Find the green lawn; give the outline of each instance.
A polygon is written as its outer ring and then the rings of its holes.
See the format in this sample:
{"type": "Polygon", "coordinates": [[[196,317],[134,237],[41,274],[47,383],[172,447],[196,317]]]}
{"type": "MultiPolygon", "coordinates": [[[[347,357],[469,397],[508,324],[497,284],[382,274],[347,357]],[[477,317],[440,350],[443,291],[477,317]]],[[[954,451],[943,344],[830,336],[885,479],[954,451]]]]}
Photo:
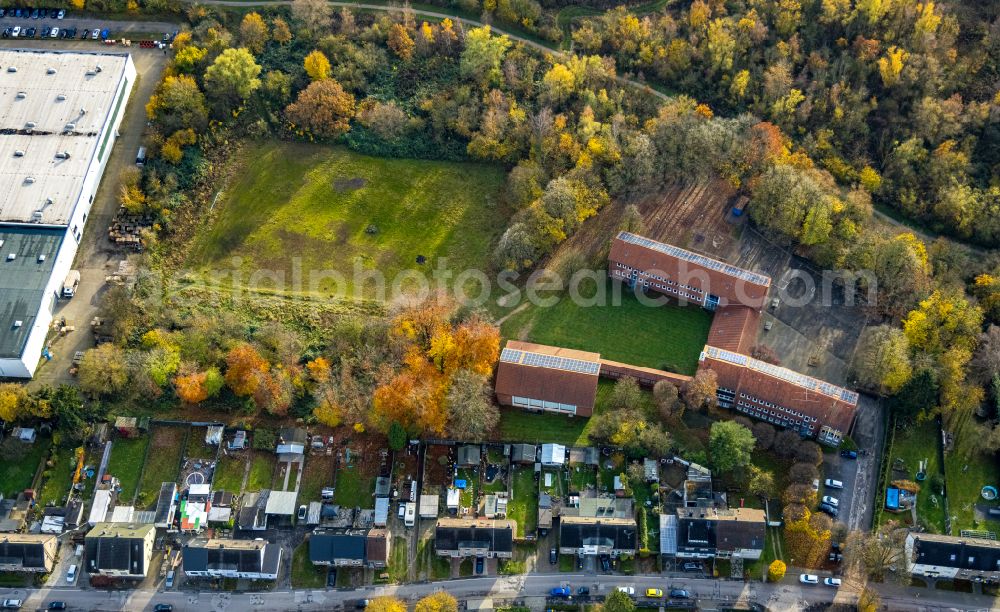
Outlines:
{"type": "Polygon", "coordinates": [[[304,541],[295,548],[293,555],[291,571],[291,582],[293,587],[298,588],[323,588],[326,584],[327,568],[322,566],[318,567],[312,564],[309,559],[308,541],[304,541]]]}
{"type": "MultiPolygon", "coordinates": [[[[892,520],[899,520],[905,523],[909,523],[909,513],[894,514],[884,510],[885,496],[885,488],[892,478],[891,473],[892,464],[898,457],[904,461],[909,479],[913,480],[921,460],[928,460],[927,482],[922,483],[922,491],[918,494],[917,507],[918,521],[926,526],[931,533],[942,533],[944,528],[944,512],[940,497],[932,494],[928,483],[933,474],[942,472],[938,454],[939,430],[934,420],[897,427],[891,434],[892,439],[891,446],[886,455],[885,461],[888,474],[884,473],[882,485],[876,503],[879,524],[892,520]],[[938,498],[936,505],[933,500],[934,496],[938,498]]],[[[949,491],[954,494],[953,485],[949,482],[949,491]]]]}
{"type": "Polygon", "coordinates": [[[389,575],[389,580],[394,583],[407,582],[409,565],[408,556],[408,542],[407,538],[401,537],[396,537],[392,539],[387,571],[389,575]]]}
{"type": "Polygon", "coordinates": [[[580,492],[585,491],[590,487],[596,487],[597,482],[596,471],[592,466],[579,465],[570,467],[570,483],[572,492],[580,492]]]}
{"type": "Polygon", "coordinates": [[[322,488],[333,486],[334,456],[317,455],[307,457],[300,487],[299,498],[303,504],[312,501],[320,501],[322,488]]]}
{"type": "Polygon", "coordinates": [[[538,504],[538,489],[534,482],[533,471],[530,467],[516,467],[512,476],[512,498],[508,503],[508,517],[517,523],[517,537],[522,538],[527,534],[533,534],[536,529],[538,504]]]}
{"type": "Polygon", "coordinates": [[[963,458],[949,453],[945,458],[946,479],[949,502],[949,510],[952,517],[952,533],[956,535],[962,530],[989,530],[1000,535],[1000,522],[991,520],[976,520],[974,513],[974,504],[990,505],[981,496],[981,488],[987,484],[1000,488],[1000,470],[994,458],[978,453],[974,453],[969,458],[963,458]]]}
{"type": "MultiPolygon", "coordinates": [[[[122,490],[122,497],[123,503],[128,503],[132,498],[136,494],[147,448],[150,439],[147,435],[136,438],[118,438],[113,441],[111,454],[107,469],[107,473],[117,478],[120,482],[122,490]]],[[[97,461],[101,460],[98,455],[97,461]]]]}
{"type": "Polygon", "coordinates": [[[274,454],[266,451],[261,451],[253,455],[251,462],[251,466],[246,488],[247,491],[260,491],[271,487],[276,460],[274,454]]]}
{"type": "Polygon", "coordinates": [[[241,490],[246,463],[246,456],[242,454],[229,454],[227,455],[222,455],[216,465],[216,469],[213,478],[213,489],[218,490],[224,490],[232,493],[235,495],[239,494],[241,490]]]}
{"type": "Polygon", "coordinates": [[[470,468],[461,468],[457,470],[456,480],[466,480],[466,487],[460,491],[460,503],[462,507],[472,507],[475,503],[477,499],[478,485],[478,475],[470,468]]]}
{"type": "Polygon", "coordinates": [[[695,373],[699,355],[705,344],[712,318],[711,314],[703,308],[692,305],[682,307],[673,302],[660,306],[646,306],[626,291],[617,306],[611,298],[613,283],[609,280],[607,286],[608,298],[605,305],[583,306],[564,296],[553,307],[531,306],[509,318],[501,328],[504,337],[522,339],[543,344],[596,352],[606,359],[686,374],[695,373]]]}
{"type": "MultiPolygon", "coordinates": [[[[557,443],[569,446],[590,446],[589,433],[591,426],[591,420],[587,418],[575,417],[545,412],[539,413],[504,407],[501,411],[501,418],[498,430],[500,439],[511,442],[557,443]]],[[[598,384],[594,413],[596,415],[605,411],[615,383],[608,380],[601,380],[598,384]]],[[[644,402],[640,408],[644,411],[653,411],[652,392],[645,388],[642,390],[644,402]]]]}
{"type": "Polygon", "coordinates": [[[142,475],[137,506],[150,506],[155,505],[161,485],[165,482],[175,482],[179,475],[185,430],[179,427],[158,427],[152,433],[151,445],[142,475]]]}
{"type": "Polygon", "coordinates": [[[60,448],[55,450],[52,457],[53,466],[45,468],[48,474],[42,486],[39,494],[39,503],[43,506],[50,504],[62,505],[71,487],[73,475],[76,468],[76,456],[73,448],[60,448]]]}
{"type": "Polygon", "coordinates": [[[0,463],[0,491],[6,497],[16,497],[19,492],[31,487],[34,476],[41,461],[46,457],[51,444],[51,438],[38,436],[34,444],[26,444],[14,439],[7,440],[3,443],[10,446],[16,454],[0,463]]]}
{"type": "Polygon", "coordinates": [[[336,473],[336,487],[334,499],[336,503],[349,508],[357,507],[366,508],[374,507],[373,496],[375,489],[375,477],[363,475],[355,464],[347,467],[343,467],[336,473]]]}
{"type": "Polygon", "coordinates": [[[195,458],[212,460],[216,458],[218,451],[218,447],[205,443],[205,436],[207,432],[207,427],[191,427],[186,446],[185,456],[189,458],[195,458]]]}
{"type": "MultiPolygon", "coordinates": [[[[507,225],[509,213],[502,208],[499,195],[505,176],[502,167],[478,164],[366,157],[341,147],[270,141],[253,144],[246,152],[247,162],[220,201],[218,217],[195,239],[188,263],[194,268],[231,267],[231,257],[242,257],[245,272],[263,269],[291,273],[293,257],[301,264],[303,287],[290,287],[286,290],[331,292],[338,288],[354,293],[354,266],[384,274],[388,285],[404,270],[432,271],[441,262],[444,268],[456,272],[482,268],[493,245],[507,225]],[[339,272],[344,281],[325,275],[312,286],[310,278],[312,272],[339,272]],[[422,267],[415,262],[420,255],[427,259],[422,267]]],[[[370,283],[365,283],[365,297],[374,297],[370,283]]]]}

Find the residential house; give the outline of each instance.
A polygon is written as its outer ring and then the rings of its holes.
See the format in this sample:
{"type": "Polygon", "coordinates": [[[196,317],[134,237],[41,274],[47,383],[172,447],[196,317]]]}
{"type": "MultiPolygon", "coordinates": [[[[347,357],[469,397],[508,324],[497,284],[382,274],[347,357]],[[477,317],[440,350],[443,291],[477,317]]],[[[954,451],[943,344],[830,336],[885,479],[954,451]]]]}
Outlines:
{"type": "Polygon", "coordinates": [[[390,544],[387,530],[379,528],[370,530],[356,529],[349,529],[330,531],[316,531],[309,536],[309,557],[312,564],[339,567],[357,567],[384,568],[387,564],[390,544]]]}
{"type": "Polygon", "coordinates": [[[592,555],[609,555],[613,557],[637,554],[637,524],[633,518],[596,517],[584,516],[569,516],[562,513],[559,525],[559,554],[583,556],[592,555]]]}
{"type": "Polygon", "coordinates": [[[544,411],[588,417],[593,413],[601,364],[600,355],[595,353],[510,340],[501,353],[497,369],[495,390],[498,402],[502,405],[536,411],[544,411]]]}
{"type": "Polygon", "coordinates": [[[99,523],[84,537],[84,567],[89,575],[123,579],[142,579],[146,577],[151,561],[156,530],[153,524],[136,525],[99,523]]]}
{"type": "Polygon", "coordinates": [[[59,546],[57,536],[49,534],[28,534],[15,533],[11,534],[0,534],[0,572],[14,572],[47,573],[52,571],[59,546]]]}
{"type": "Polygon", "coordinates": [[[185,575],[190,577],[246,579],[257,580],[277,580],[282,554],[281,546],[269,543],[261,539],[249,540],[217,539],[196,538],[182,548],[182,567],[185,575]]]}
{"type": "Polygon", "coordinates": [[[478,557],[495,558],[513,558],[513,541],[517,523],[508,519],[500,520],[442,518],[437,521],[435,529],[435,550],[437,555],[452,558],[478,557]]]}
{"type": "Polygon", "coordinates": [[[669,517],[660,519],[661,533],[661,554],[674,556],[683,559],[699,559],[739,557],[748,560],[759,559],[764,549],[767,520],[763,510],[746,508],[721,509],[715,508],[692,508],[684,507],[676,510],[676,521],[671,521],[669,517]],[[672,536],[676,538],[673,542],[663,540],[672,536]]]}
{"type": "Polygon", "coordinates": [[[1000,582],[1000,542],[988,539],[960,536],[952,536],[910,532],[905,541],[905,558],[908,572],[915,577],[934,580],[940,579],[963,580],[980,583],[993,584],[1000,582]]]}

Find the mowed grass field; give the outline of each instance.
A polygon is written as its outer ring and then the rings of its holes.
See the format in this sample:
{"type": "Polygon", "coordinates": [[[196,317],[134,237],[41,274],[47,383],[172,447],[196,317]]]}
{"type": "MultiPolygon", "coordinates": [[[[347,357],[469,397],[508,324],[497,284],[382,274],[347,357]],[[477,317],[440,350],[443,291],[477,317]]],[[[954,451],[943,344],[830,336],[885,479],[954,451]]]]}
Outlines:
{"type": "MultiPolygon", "coordinates": [[[[416,270],[428,278],[442,257],[447,259],[446,268],[456,272],[468,269],[483,269],[490,250],[507,224],[509,213],[501,208],[499,193],[505,176],[502,167],[479,164],[376,158],[354,153],[344,148],[302,143],[264,142],[246,148],[246,164],[221,196],[217,218],[196,238],[188,262],[193,269],[231,269],[233,257],[241,257],[243,273],[264,270],[284,274],[288,282],[283,291],[328,293],[342,290],[354,296],[354,268],[382,272],[389,288],[404,270],[416,270]],[[290,279],[294,261],[302,269],[302,287],[293,287],[290,279]],[[331,270],[343,276],[343,281],[319,274],[331,270]]],[[[372,283],[364,281],[363,297],[375,297],[372,283]]],[[[259,289],[273,289],[272,283],[261,281],[259,289]]]]}
{"type": "Polygon", "coordinates": [[[695,372],[699,355],[705,344],[712,319],[711,313],[696,305],[682,306],[673,301],[657,306],[644,305],[625,287],[617,304],[611,299],[613,284],[609,279],[605,292],[608,298],[598,305],[579,305],[564,295],[554,306],[531,305],[507,319],[501,328],[504,337],[581,350],[597,352],[605,359],[691,375],[695,372]]]}

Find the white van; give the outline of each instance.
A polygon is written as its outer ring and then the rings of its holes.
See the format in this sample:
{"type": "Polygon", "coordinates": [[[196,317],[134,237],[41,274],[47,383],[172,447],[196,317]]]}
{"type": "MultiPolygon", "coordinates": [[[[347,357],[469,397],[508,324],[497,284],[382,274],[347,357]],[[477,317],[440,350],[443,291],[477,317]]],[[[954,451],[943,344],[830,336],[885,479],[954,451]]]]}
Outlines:
{"type": "Polygon", "coordinates": [[[412,502],[407,502],[405,508],[404,523],[405,527],[413,527],[415,524],[416,508],[416,504],[412,502]]]}
{"type": "Polygon", "coordinates": [[[70,565],[66,575],[66,582],[70,584],[74,584],[76,580],[77,574],[77,565],[75,564],[70,565]]]}

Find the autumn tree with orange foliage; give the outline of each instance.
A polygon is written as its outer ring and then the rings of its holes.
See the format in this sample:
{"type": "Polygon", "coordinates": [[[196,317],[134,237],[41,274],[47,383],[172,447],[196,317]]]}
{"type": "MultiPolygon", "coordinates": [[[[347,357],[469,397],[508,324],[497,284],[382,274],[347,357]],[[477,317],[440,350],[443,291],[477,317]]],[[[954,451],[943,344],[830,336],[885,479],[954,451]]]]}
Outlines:
{"type": "Polygon", "coordinates": [[[232,347],[226,358],[227,367],[224,380],[236,396],[245,397],[254,395],[268,376],[270,366],[253,345],[245,342],[232,347]]]}
{"type": "MultiPolygon", "coordinates": [[[[457,305],[441,298],[432,298],[404,310],[394,319],[394,334],[407,343],[404,366],[392,379],[378,387],[374,392],[373,403],[376,422],[385,430],[394,421],[410,432],[426,432],[442,436],[458,426],[449,405],[460,397],[467,398],[470,393],[450,394],[457,373],[465,371],[484,377],[490,375],[499,354],[500,335],[496,327],[476,316],[457,323],[451,323],[457,305]]],[[[487,413],[482,421],[491,426],[497,422],[487,413]]],[[[486,409],[493,412],[497,409],[490,404],[486,409]]]]}

